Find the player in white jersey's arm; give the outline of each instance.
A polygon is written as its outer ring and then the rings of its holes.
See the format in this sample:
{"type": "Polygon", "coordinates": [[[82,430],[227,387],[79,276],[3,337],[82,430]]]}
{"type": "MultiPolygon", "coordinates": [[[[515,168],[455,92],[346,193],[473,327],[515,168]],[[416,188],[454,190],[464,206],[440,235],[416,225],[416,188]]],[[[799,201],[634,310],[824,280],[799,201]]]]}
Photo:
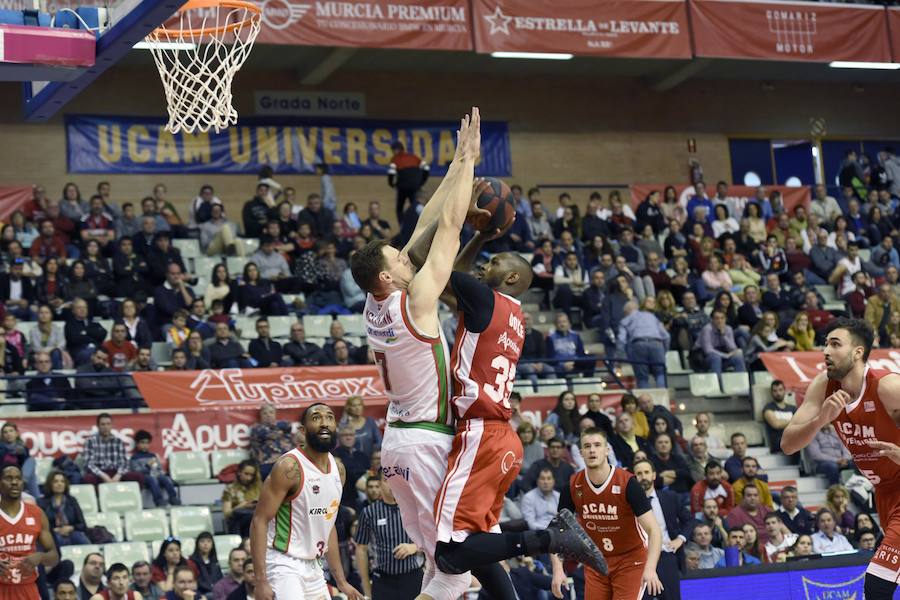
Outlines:
{"type": "Polygon", "coordinates": [[[388,423],[382,444],[381,466],[394,492],[408,536],[426,553],[427,561],[422,590],[435,600],[455,600],[470,586],[470,573],[450,574],[437,572],[434,565],[434,552],[437,536],[432,505],[445,475],[454,433],[452,412],[450,408],[449,351],[443,338],[438,315],[438,300],[448,281],[459,246],[460,231],[469,212],[486,212],[473,207],[471,200],[474,169],[480,150],[480,117],[477,107],[461,121],[455,155],[446,176],[423,210],[414,233],[406,247],[399,250],[382,241],[372,242],[351,256],[351,270],[356,283],[368,293],[364,312],[368,342],[380,371],[389,398],[388,423]],[[422,236],[434,234],[424,265],[416,271],[408,258],[409,250],[422,236]]]}
{"type": "Polygon", "coordinates": [[[251,524],[251,550],[256,572],[255,600],[325,600],[330,598],[320,561],[324,557],[340,591],[351,600],[364,600],[364,596],[347,582],[341,562],[335,524],[343,487],[336,461],[330,453],[335,444],[336,421],[332,408],[318,402],[308,407],[301,416],[300,429],[306,440],[305,450],[296,448],[280,457],[264,484],[251,524]]]}

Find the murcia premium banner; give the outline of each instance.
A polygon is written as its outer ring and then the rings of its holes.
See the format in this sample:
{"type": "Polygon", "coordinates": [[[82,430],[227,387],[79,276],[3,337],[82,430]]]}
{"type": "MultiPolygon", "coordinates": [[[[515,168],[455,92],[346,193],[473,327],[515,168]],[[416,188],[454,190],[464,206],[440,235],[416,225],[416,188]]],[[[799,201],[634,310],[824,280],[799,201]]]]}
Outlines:
{"type": "Polygon", "coordinates": [[[507,51],[569,53],[581,55],[629,57],[675,58],[691,58],[691,52],[686,5],[682,0],[575,0],[568,2],[552,2],[548,0],[473,0],[473,15],[476,51],[485,53],[507,51]]]}
{"type": "Polygon", "coordinates": [[[887,10],[888,19],[893,58],[893,62],[900,62],[900,7],[889,7],[887,10]]]}
{"type": "Polygon", "coordinates": [[[886,11],[882,6],[795,2],[712,0],[691,0],[690,5],[693,36],[696,56],[704,57],[824,62],[835,60],[881,62],[890,62],[891,56],[886,24],[886,11]]]}
{"type": "Polygon", "coordinates": [[[358,47],[458,50],[472,50],[472,42],[470,28],[469,3],[465,0],[358,0],[353,2],[337,1],[268,0],[261,2],[263,23],[258,43],[358,47]]]}

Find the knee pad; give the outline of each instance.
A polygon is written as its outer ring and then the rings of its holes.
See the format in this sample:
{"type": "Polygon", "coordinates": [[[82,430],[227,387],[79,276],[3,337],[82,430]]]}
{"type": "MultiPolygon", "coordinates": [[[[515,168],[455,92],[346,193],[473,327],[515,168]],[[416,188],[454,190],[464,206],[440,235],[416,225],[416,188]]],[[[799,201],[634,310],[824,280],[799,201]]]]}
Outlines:
{"type": "Polygon", "coordinates": [[[435,562],[437,567],[441,572],[452,575],[458,575],[466,572],[466,569],[460,568],[456,563],[456,553],[458,544],[438,541],[436,545],[435,552],[435,562]]]}
{"type": "Polygon", "coordinates": [[[897,587],[896,583],[878,577],[870,573],[866,573],[864,585],[864,596],[866,600],[892,600],[897,587]]]}

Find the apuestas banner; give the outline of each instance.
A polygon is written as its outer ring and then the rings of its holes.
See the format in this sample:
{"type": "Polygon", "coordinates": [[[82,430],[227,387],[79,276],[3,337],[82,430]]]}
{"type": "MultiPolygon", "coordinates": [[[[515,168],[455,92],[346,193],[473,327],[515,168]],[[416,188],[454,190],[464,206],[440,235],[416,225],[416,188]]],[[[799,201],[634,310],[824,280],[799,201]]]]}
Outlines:
{"type": "MultiPolygon", "coordinates": [[[[242,117],[239,124],[218,133],[171,133],[165,130],[165,119],[159,118],[66,115],[67,160],[69,173],[176,174],[218,173],[256,175],[262,166],[270,164],[278,174],[313,174],[315,164],[327,163],[334,175],[384,175],[392,155],[391,144],[398,141],[431,165],[432,173],[443,175],[454,154],[458,122],[434,122],[345,119],[312,119],[289,117],[242,117]]],[[[507,122],[482,122],[481,160],[475,171],[480,176],[508,176],[512,172],[507,122]]]]}
{"type": "Polygon", "coordinates": [[[886,12],[882,6],[877,6],[799,2],[788,2],[717,0],[691,0],[690,5],[693,41],[696,55],[703,57],[827,62],[833,60],[890,62],[891,54],[886,23],[886,12]]]}
{"type": "Polygon", "coordinates": [[[691,58],[690,34],[685,3],[681,0],[577,0],[566,2],[554,2],[550,0],[473,0],[473,14],[476,51],[486,53],[501,51],[547,52],[603,56],[668,58],[691,58]]]}
{"type": "Polygon", "coordinates": [[[893,59],[894,62],[900,62],[900,7],[887,7],[887,12],[893,59]]]}
{"type": "MultiPolygon", "coordinates": [[[[811,198],[810,188],[806,186],[798,187],[791,187],[776,185],[765,186],[767,192],[779,191],[782,195],[786,210],[790,213],[799,204],[808,208],[811,198]]],[[[631,203],[634,210],[653,191],[659,191],[661,195],[669,184],[630,184],[631,203]]],[[[735,205],[742,214],[746,204],[755,198],[757,187],[730,185],[727,198],[735,200],[735,205]]],[[[696,193],[694,185],[673,185],[676,190],[680,205],[685,209],[689,200],[696,193]]],[[[714,194],[716,189],[707,187],[707,194],[714,194]]]]}
{"type": "Polygon", "coordinates": [[[472,50],[471,31],[468,0],[357,0],[353,2],[294,0],[268,0],[261,2],[263,25],[258,39],[259,43],[327,46],[460,50],[472,50]]]}

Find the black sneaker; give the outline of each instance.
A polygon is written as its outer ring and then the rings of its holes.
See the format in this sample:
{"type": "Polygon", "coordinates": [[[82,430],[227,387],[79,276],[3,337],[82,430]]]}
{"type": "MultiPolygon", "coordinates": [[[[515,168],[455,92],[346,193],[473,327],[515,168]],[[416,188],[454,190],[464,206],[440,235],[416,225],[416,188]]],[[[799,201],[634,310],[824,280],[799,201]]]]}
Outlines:
{"type": "Polygon", "coordinates": [[[599,549],[584,530],[578,523],[574,515],[567,509],[562,509],[550,522],[547,529],[551,537],[549,552],[557,554],[566,559],[577,561],[604,575],[608,575],[608,566],[606,561],[599,549]]]}

